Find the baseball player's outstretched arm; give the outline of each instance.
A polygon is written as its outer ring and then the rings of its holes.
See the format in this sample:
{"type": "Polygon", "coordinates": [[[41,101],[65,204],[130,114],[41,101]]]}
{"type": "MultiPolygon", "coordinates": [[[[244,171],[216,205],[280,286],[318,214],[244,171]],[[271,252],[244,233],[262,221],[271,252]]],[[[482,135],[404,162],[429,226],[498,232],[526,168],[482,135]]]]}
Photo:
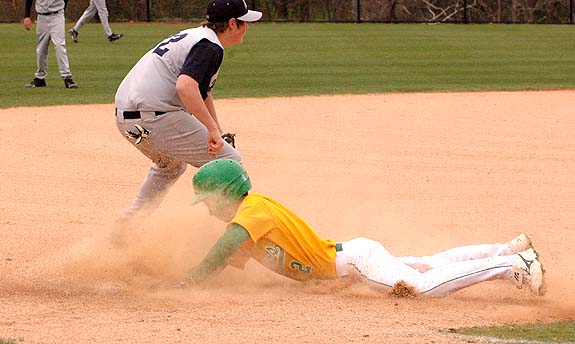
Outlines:
{"type": "Polygon", "coordinates": [[[222,133],[219,128],[218,124],[209,111],[201,95],[198,84],[194,79],[187,75],[181,74],[176,81],[176,88],[178,95],[182,101],[188,112],[192,113],[208,130],[208,153],[215,157],[224,144],[221,137],[222,133]]]}
{"type": "Polygon", "coordinates": [[[242,244],[250,237],[248,233],[242,226],[233,223],[217,241],[206,256],[199,265],[192,270],[190,277],[192,283],[198,283],[206,279],[209,275],[223,267],[230,256],[239,249],[242,244]]]}

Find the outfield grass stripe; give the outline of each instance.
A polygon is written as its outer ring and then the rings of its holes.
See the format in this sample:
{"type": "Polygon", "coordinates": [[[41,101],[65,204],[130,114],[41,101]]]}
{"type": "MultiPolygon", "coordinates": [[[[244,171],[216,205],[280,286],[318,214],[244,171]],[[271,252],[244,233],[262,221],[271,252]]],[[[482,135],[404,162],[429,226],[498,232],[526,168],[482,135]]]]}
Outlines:
{"type": "MultiPolygon", "coordinates": [[[[391,92],[568,89],[575,88],[575,26],[563,25],[460,25],[291,23],[258,23],[250,26],[243,45],[227,49],[225,58],[214,94],[216,98],[285,96],[351,93],[382,93],[391,92]]],[[[77,45],[68,40],[68,52],[74,80],[81,86],[78,90],[65,90],[59,77],[53,46],[49,51],[48,88],[44,90],[24,89],[23,85],[32,79],[36,67],[35,48],[35,32],[23,30],[22,24],[0,24],[4,33],[0,39],[3,45],[0,56],[5,63],[1,66],[0,95],[0,107],[90,103],[112,103],[116,89],[124,76],[143,54],[164,38],[180,30],[198,24],[126,24],[114,23],[114,30],[125,34],[125,38],[113,43],[108,42],[99,24],[93,23],[83,27],[77,45]]]]}

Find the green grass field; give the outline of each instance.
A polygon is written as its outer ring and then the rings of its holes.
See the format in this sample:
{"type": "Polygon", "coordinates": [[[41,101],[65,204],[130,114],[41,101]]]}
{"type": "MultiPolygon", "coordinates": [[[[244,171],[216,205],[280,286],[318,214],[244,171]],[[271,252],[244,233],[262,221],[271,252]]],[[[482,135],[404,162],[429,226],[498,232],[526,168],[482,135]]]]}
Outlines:
{"type": "MultiPolygon", "coordinates": [[[[453,25],[395,24],[257,23],[251,26],[243,45],[227,49],[225,58],[214,94],[216,98],[283,96],[318,94],[434,91],[546,89],[575,88],[575,26],[557,25],[453,25]]],[[[36,68],[35,45],[35,32],[24,30],[22,24],[0,24],[2,31],[0,56],[4,62],[1,67],[0,107],[87,103],[112,103],[116,89],[124,76],[144,53],[164,38],[182,29],[196,24],[114,24],[114,30],[125,34],[125,38],[113,43],[108,42],[99,24],[89,24],[80,31],[80,43],[75,44],[68,40],[68,52],[74,80],[81,86],[79,90],[65,90],[59,75],[53,48],[49,52],[48,87],[44,89],[24,89],[23,85],[31,80],[36,68]]]]}
{"type": "Polygon", "coordinates": [[[455,329],[449,332],[473,336],[479,336],[509,340],[520,340],[530,342],[536,341],[540,343],[575,343],[575,321],[563,321],[547,324],[535,324],[515,325],[495,327],[474,327],[459,329],[455,329]]]}

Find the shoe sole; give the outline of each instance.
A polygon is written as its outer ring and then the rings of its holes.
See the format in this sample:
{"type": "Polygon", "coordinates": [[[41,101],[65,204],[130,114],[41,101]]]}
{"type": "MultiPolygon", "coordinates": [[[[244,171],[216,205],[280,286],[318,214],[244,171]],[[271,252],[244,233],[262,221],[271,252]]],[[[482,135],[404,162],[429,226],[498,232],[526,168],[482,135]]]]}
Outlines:
{"type": "Polygon", "coordinates": [[[535,259],[531,265],[530,272],[531,277],[530,288],[533,294],[540,296],[544,295],[545,291],[543,274],[544,276],[544,270],[541,263],[535,259]]]}
{"type": "Polygon", "coordinates": [[[65,80],[65,88],[70,89],[74,89],[78,88],[78,85],[74,83],[67,83],[65,80]]]}
{"type": "Polygon", "coordinates": [[[522,232],[519,236],[512,240],[511,246],[512,246],[513,253],[517,254],[518,253],[525,251],[532,247],[532,242],[530,238],[527,234],[523,233],[522,232]]]}
{"type": "Polygon", "coordinates": [[[514,264],[512,270],[512,283],[519,289],[523,289],[523,274],[529,274],[529,286],[533,294],[538,295],[542,295],[543,275],[544,270],[541,263],[538,259],[539,255],[532,247],[516,255],[523,261],[519,264],[521,265],[514,264]]]}
{"type": "Polygon", "coordinates": [[[123,36],[123,34],[120,35],[112,39],[109,39],[109,42],[113,42],[118,40],[122,38],[123,36]]]}

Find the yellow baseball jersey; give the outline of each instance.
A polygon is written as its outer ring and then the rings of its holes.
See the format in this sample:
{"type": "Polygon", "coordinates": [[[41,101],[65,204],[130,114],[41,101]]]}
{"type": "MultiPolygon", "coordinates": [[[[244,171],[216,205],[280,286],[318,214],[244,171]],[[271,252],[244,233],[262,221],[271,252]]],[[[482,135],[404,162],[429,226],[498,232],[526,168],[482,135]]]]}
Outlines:
{"type": "Polygon", "coordinates": [[[248,240],[241,248],[239,255],[235,255],[229,264],[242,268],[248,258],[252,258],[274,271],[287,277],[297,280],[324,279],[336,278],[335,260],[336,252],[334,241],[321,239],[305,221],[274,200],[259,194],[249,194],[242,202],[231,223],[236,223],[246,229],[252,240],[248,240]]]}

